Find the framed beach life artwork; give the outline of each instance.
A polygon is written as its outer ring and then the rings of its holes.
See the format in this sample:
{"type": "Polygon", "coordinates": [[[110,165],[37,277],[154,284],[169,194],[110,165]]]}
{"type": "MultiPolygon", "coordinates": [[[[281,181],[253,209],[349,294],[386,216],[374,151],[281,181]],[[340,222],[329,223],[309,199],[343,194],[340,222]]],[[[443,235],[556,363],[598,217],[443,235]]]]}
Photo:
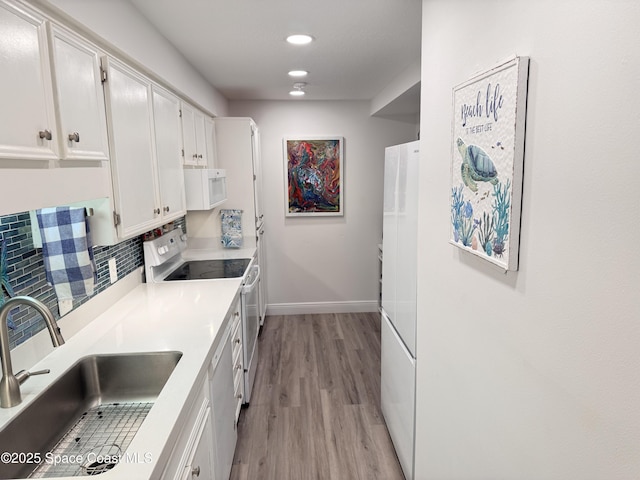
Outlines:
{"type": "Polygon", "coordinates": [[[344,159],[343,136],[305,136],[303,137],[284,137],[283,142],[285,173],[285,209],[287,217],[308,216],[342,216],[344,212],[344,199],[343,183],[344,159]]]}
{"type": "Polygon", "coordinates": [[[450,208],[451,214],[450,243],[464,250],[500,267],[506,271],[518,269],[518,257],[525,129],[529,57],[514,57],[509,60],[479,74],[453,88],[453,105],[450,208]]]}

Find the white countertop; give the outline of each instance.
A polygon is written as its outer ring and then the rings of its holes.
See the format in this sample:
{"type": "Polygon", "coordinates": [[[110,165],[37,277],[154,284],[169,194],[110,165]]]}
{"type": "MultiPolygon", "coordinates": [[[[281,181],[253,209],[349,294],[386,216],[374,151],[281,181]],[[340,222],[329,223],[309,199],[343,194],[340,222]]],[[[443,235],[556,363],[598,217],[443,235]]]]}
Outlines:
{"type": "MultiPolygon", "coordinates": [[[[179,433],[182,422],[188,411],[198,381],[202,379],[226,325],[225,319],[241,287],[242,278],[172,282],[153,284],[141,284],[97,317],[60,347],[54,350],[30,369],[35,370],[49,368],[50,374],[30,378],[21,388],[23,399],[21,405],[8,409],[0,409],[0,427],[8,422],[81,357],[92,354],[163,351],[181,351],[183,355],[128,449],[126,453],[136,453],[140,459],[151,458],[151,463],[123,463],[99,476],[102,480],[117,479],[142,479],[159,478],[179,433]]],[[[232,250],[220,249],[222,255],[234,255],[226,258],[252,258],[256,247],[232,250]]],[[[204,247],[190,252],[193,258],[221,258],[212,249],[204,247]]]]}

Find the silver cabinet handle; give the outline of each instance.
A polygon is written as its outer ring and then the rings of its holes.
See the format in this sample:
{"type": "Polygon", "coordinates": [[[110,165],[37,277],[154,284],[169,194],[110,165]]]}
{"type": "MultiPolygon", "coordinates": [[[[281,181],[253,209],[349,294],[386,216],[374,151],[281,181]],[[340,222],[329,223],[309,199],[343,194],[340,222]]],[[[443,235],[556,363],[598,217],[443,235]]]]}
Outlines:
{"type": "Polygon", "coordinates": [[[200,473],[200,468],[201,467],[197,466],[192,469],[192,476],[197,477],[199,477],[200,473]]]}
{"type": "Polygon", "coordinates": [[[79,133],[77,132],[75,132],[68,135],[68,138],[70,142],[74,142],[79,143],[80,141],[79,133]]]}
{"type": "Polygon", "coordinates": [[[46,130],[40,131],[39,132],[39,138],[41,139],[52,140],[52,134],[50,130],[44,129],[46,130]]]}

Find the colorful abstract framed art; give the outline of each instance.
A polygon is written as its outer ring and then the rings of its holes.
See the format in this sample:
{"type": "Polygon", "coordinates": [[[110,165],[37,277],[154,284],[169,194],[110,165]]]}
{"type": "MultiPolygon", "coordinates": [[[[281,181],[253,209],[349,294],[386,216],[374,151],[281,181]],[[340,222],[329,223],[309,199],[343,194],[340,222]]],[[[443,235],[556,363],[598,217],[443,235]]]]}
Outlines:
{"type": "Polygon", "coordinates": [[[344,152],[343,146],[344,140],[342,136],[300,136],[298,137],[284,137],[283,142],[285,173],[285,211],[287,217],[310,216],[344,216],[343,188],[344,152]]]}
{"type": "Polygon", "coordinates": [[[520,218],[524,154],[526,109],[529,57],[514,57],[453,88],[453,109],[450,206],[451,214],[450,243],[508,271],[517,271],[520,230],[520,218]]]}

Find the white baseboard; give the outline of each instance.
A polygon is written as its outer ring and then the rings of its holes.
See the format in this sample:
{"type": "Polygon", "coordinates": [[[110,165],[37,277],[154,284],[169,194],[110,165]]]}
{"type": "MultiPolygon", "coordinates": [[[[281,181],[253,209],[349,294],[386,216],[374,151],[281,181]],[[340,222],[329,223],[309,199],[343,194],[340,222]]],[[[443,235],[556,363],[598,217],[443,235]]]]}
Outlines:
{"type": "Polygon", "coordinates": [[[339,313],[379,312],[378,301],[347,301],[343,302],[311,302],[293,303],[267,304],[267,315],[289,315],[312,314],[339,313]]]}

